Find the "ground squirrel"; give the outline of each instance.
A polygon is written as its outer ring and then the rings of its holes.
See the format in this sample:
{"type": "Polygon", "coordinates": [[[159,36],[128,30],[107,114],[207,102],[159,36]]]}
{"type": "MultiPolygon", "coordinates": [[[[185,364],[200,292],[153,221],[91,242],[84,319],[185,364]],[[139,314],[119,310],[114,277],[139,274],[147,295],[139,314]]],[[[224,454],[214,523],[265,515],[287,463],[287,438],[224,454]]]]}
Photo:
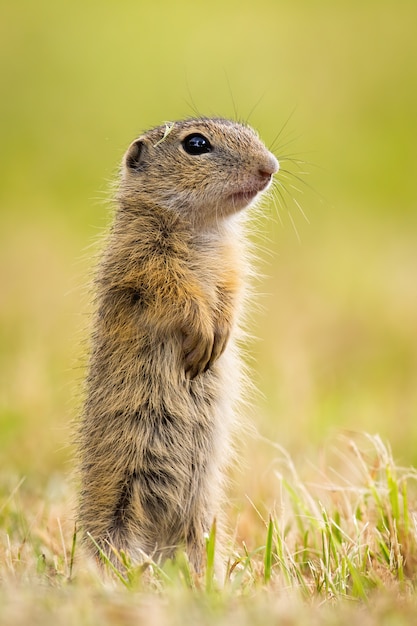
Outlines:
{"type": "Polygon", "coordinates": [[[234,408],[240,392],[240,364],[236,346],[239,313],[245,281],[245,245],[241,225],[241,212],[267,188],[279,164],[250,127],[224,119],[199,118],[164,124],[147,132],[131,144],[123,160],[115,216],[96,279],[96,305],[84,411],[80,427],[80,464],[81,486],[79,518],[93,552],[99,547],[116,563],[115,551],[123,550],[136,562],[148,555],[159,560],[172,555],[178,547],[184,547],[196,572],[204,565],[205,537],[220,509],[224,468],[228,460],[234,408]]]}

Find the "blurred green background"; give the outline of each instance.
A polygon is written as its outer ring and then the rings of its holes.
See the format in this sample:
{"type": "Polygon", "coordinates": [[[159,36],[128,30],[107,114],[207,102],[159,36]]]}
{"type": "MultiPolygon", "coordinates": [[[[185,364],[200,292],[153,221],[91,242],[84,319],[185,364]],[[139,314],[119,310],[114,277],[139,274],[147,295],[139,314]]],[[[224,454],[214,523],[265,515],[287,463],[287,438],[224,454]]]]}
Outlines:
{"type": "MultiPolygon", "coordinates": [[[[413,0],[341,1],[319,0],[195,1],[18,0],[2,3],[0,21],[2,95],[0,99],[1,153],[0,159],[1,357],[0,471],[4,476],[27,475],[36,490],[54,475],[71,471],[71,423],[79,408],[88,329],[89,296],[86,289],[94,263],[94,243],[110,220],[106,199],[123,152],[132,139],[149,126],[199,112],[249,120],[269,146],[284,126],[275,149],[277,156],[294,155],[306,162],[300,166],[284,161],[283,166],[301,179],[286,178],[288,206],[265,206],[265,218],[255,222],[253,234],[260,247],[261,278],[257,287],[259,308],[251,317],[251,330],[259,339],[250,346],[255,380],[260,392],[250,416],[261,434],[287,447],[293,455],[317,455],[317,450],[338,428],[377,432],[392,445],[395,457],[402,463],[417,463],[417,36],[417,3],[413,0]],[[301,204],[309,223],[303,217],[296,204],[301,204]]],[[[255,440],[249,442],[252,475],[265,471],[269,456],[255,440]]]]}

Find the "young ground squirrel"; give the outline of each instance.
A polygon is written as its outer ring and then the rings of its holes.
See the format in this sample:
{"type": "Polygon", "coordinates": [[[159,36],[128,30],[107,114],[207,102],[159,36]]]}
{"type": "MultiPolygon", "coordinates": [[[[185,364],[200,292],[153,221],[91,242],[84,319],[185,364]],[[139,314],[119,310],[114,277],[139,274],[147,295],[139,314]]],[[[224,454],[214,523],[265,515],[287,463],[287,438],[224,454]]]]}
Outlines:
{"type": "Polygon", "coordinates": [[[84,532],[95,540],[86,542],[97,553],[97,545],[116,563],[115,550],[124,550],[137,563],[146,555],[162,559],[173,554],[178,547],[184,547],[196,572],[204,565],[205,537],[218,513],[224,470],[228,460],[234,408],[240,393],[240,365],[236,347],[239,314],[245,282],[245,249],[240,212],[268,187],[279,164],[251,128],[225,119],[198,118],[172,123],[150,130],[131,144],[123,160],[116,213],[96,280],[96,305],[85,407],[80,427],[81,489],[79,516],[84,532]]]}

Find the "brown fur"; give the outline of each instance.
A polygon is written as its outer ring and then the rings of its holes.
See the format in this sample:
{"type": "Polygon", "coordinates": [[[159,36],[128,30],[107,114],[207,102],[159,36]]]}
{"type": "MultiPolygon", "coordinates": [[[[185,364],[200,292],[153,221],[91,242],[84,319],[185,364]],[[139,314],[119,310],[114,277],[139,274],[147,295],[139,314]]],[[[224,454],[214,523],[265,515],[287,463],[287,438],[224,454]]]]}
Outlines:
{"type": "MultiPolygon", "coordinates": [[[[115,217],[96,280],[96,308],[85,406],[80,428],[81,488],[79,515],[83,528],[114,561],[111,546],[127,552],[137,562],[146,554],[163,558],[172,554],[182,545],[197,572],[203,566],[205,537],[220,509],[224,468],[228,461],[234,408],[240,394],[240,365],[236,347],[239,311],[245,279],[244,246],[238,215],[268,183],[279,165],[250,128],[227,120],[201,118],[154,128],[132,143],[124,159],[115,217]],[[180,142],[194,132],[208,138],[213,150],[202,155],[188,155],[180,142]]],[[[87,541],[94,553],[94,543],[87,541]]]]}

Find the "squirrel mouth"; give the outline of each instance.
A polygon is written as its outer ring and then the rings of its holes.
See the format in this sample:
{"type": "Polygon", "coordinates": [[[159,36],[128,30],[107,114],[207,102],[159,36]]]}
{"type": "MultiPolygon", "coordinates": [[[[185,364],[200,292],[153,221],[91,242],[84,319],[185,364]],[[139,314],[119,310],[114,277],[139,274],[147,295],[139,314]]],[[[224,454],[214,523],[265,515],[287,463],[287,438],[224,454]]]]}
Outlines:
{"type": "Polygon", "coordinates": [[[252,185],[252,186],[230,194],[229,198],[232,203],[236,206],[247,206],[255,198],[257,194],[263,191],[268,185],[270,181],[266,181],[256,185],[252,185]]]}
{"type": "Polygon", "coordinates": [[[249,204],[259,192],[254,190],[246,190],[248,191],[243,191],[234,193],[229,196],[230,200],[236,205],[249,204]]]}

